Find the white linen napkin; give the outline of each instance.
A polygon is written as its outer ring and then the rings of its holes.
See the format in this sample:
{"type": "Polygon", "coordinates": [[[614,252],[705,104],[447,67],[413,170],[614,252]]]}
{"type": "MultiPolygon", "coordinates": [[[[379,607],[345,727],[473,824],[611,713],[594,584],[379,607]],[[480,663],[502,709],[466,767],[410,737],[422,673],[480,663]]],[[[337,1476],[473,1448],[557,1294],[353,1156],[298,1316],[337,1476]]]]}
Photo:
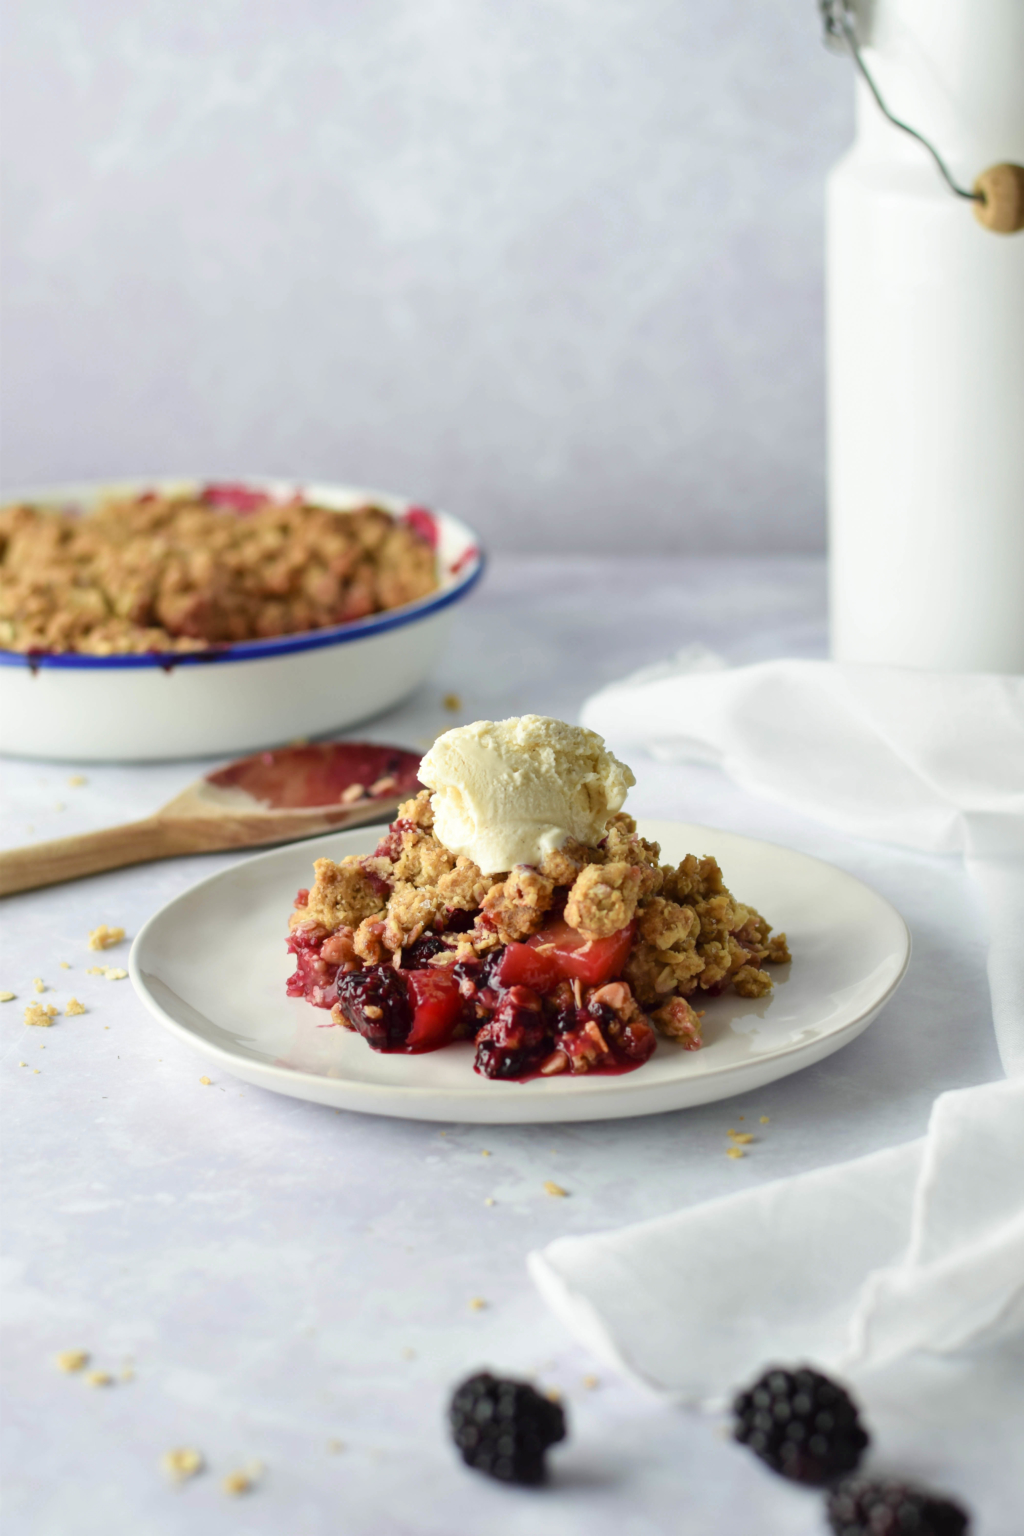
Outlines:
{"type": "Polygon", "coordinates": [[[585,704],[581,721],[623,749],[636,744],[662,760],[717,762],[740,784],[855,834],[920,850],[963,853],[987,900],[990,926],[989,972],[998,1044],[1010,1081],[944,1094],[936,1102],[925,1139],[613,1232],[557,1241],[528,1261],[540,1291],[576,1336],[599,1357],[659,1390],[687,1402],[713,1402],[771,1362],[809,1359],[852,1376],[925,1351],[937,1356],[987,1348],[1024,1332],[1024,678],[932,673],[783,660],[730,670],[714,656],[692,651],[603,690],[585,704]]]}

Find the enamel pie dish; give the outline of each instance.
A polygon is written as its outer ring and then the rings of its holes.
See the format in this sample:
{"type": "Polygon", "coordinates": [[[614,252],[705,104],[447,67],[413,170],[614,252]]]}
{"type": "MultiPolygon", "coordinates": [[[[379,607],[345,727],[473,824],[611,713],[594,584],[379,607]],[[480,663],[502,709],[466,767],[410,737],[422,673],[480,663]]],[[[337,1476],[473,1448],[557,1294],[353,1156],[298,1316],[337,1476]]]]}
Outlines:
{"type": "MultiPolygon", "coordinates": [[[[384,711],[411,693],[430,674],[447,636],[456,603],[466,597],[483,573],[484,559],[474,532],[459,520],[443,512],[434,512],[439,587],[425,598],[356,621],[280,637],[215,647],[203,652],[106,655],[0,652],[0,719],[3,723],[3,751],[11,755],[69,761],[149,761],[244,753],[271,744],[347,728],[384,711]]],[[[32,488],[5,495],[4,500],[87,511],[107,495],[195,489],[201,482],[150,479],[111,483],[32,488]]],[[[299,492],[319,506],[346,511],[372,502],[399,517],[411,509],[409,500],[369,490],[245,477],[245,484],[282,498],[299,492]]]]}

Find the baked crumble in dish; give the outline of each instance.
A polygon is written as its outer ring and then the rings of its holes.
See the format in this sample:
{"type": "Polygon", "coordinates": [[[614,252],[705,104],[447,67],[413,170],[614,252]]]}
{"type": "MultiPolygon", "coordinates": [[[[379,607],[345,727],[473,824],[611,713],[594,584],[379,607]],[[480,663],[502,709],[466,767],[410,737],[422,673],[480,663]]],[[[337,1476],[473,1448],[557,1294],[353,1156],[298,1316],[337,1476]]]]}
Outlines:
{"type": "Polygon", "coordinates": [[[319,506],[298,494],[285,500],[240,484],[210,484],[200,488],[111,496],[88,513],[20,503],[0,509],[0,647],[24,653],[144,654],[150,652],[195,652],[235,643],[284,636],[350,622],[415,601],[438,589],[433,514],[416,508],[399,517],[373,504],[345,512],[319,506]]]}
{"type": "MultiPolygon", "coordinates": [[[[438,836],[439,795],[426,788],[404,804],[372,855],[316,859],[314,884],[297,895],[287,946],[297,962],[286,991],[330,1012],[332,1023],[357,1032],[377,1051],[415,1053],[437,1050],[458,1039],[475,1041],[475,1069],[488,1078],[521,1079],[565,1073],[624,1072],[642,1065],[654,1052],[659,1034],[692,1051],[701,1048],[701,1000],[731,990],[746,998],[761,998],[773,989],[768,967],[791,959],[784,934],[774,935],[766,919],[729,893],[716,860],[689,855],[676,866],[660,863],[660,846],[638,835],[634,818],[619,810],[599,818],[601,835],[590,846],[569,835],[531,864],[521,863],[503,873],[487,876],[473,859],[448,847],[438,836]]],[[[537,722],[579,732],[530,715],[504,725],[537,722]]],[[[435,745],[419,770],[426,780],[435,745]]]]}

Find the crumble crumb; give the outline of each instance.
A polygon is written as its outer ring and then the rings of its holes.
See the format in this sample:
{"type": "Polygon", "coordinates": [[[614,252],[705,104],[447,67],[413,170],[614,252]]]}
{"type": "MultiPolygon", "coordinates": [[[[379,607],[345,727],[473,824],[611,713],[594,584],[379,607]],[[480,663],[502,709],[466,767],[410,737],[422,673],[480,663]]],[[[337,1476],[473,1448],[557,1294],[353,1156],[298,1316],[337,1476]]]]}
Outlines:
{"type": "Polygon", "coordinates": [[[595,1390],[600,1384],[599,1377],[593,1374],[587,1374],[582,1379],[582,1384],[588,1390],[595,1390]]]}
{"type": "Polygon", "coordinates": [[[340,1454],[345,1448],[345,1443],[339,1439],[332,1438],[327,1441],[327,1449],[330,1454],[340,1454]]]}
{"type": "Polygon", "coordinates": [[[416,1358],[416,1350],[411,1347],[404,1347],[401,1352],[403,1359],[411,1361],[416,1358]]]}
{"type": "Polygon", "coordinates": [[[726,1154],[729,1158],[736,1159],[742,1158],[747,1155],[742,1147],[735,1145],[730,1145],[727,1150],[726,1154]]]}
{"type": "Polygon", "coordinates": [[[461,711],[463,707],[461,697],[455,693],[447,693],[443,699],[443,707],[447,710],[454,713],[461,711]]]}
{"type": "Polygon", "coordinates": [[[19,1067],[27,1067],[27,1063],[23,1061],[19,1062],[19,1067]]]}
{"type": "Polygon", "coordinates": [[[84,785],[88,782],[86,776],[79,774],[74,774],[69,777],[67,782],[70,787],[80,787],[84,785]]]}
{"type": "Polygon", "coordinates": [[[199,1080],[201,1085],[208,1086],[212,1085],[212,1081],[209,1077],[204,1075],[199,1080]]]}
{"type": "Polygon", "coordinates": [[[65,804],[62,802],[57,802],[54,806],[54,812],[62,812],[65,808],[65,804]]]}
{"type": "Polygon", "coordinates": [[[65,1016],[75,1016],[85,1014],[87,1011],[83,1004],[73,996],[68,1002],[65,1011],[65,1016]]]}
{"type": "Polygon", "coordinates": [[[88,967],[86,974],[102,975],[109,980],[116,980],[125,979],[128,975],[127,970],[118,967],[100,966],[88,967]]]}
{"type": "Polygon", "coordinates": [[[122,942],[125,936],[125,929],[121,927],[112,927],[102,923],[89,932],[87,943],[90,950],[103,950],[122,942]]]}
{"type": "Polygon", "coordinates": [[[103,1370],[95,1370],[88,1373],[85,1379],[90,1386],[99,1388],[112,1385],[114,1379],[110,1372],[103,1370]]]}
{"type": "Polygon", "coordinates": [[[35,978],[33,982],[33,988],[36,993],[44,993],[47,989],[45,984],[41,978],[35,978]]]}
{"type": "Polygon", "coordinates": [[[486,1197],[484,1201],[485,1206],[491,1207],[495,1205],[496,1201],[494,1197],[486,1197]]]}
{"type": "Polygon", "coordinates": [[[737,1145],[748,1145],[754,1142],[754,1137],[752,1133],[741,1133],[730,1129],[727,1134],[733,1143],[737,1145]]]}
{"type": "Polygon", "coordinates": [[[766,1115],[760,1117],[760,1124],[766,1124],[770,1123],[770,1118],[766,1115]]]}
{"type": "Polygon", "coordinates": [[[544,1390],[544,1395],[551,1403],[560,1404],[562,1401],[562,1393],[557,1387],[551,1387],[544,1390]]]}
{"type": "Polygon", "coordinates": [[[0,992],[0,1002],[5,1002],[15,1000],[16,995],[13,991],[4,990],[0,992]]]}
{"type": "Polygon", "coordinates": [[[135,1373],[134,1368],[130,1365],[125,1365],[120,1372],[120,1380],[127,1383],[135,1380],[135,1373]]]}
{"type": "Polygon", "coordinates": [[[569,1192],[563,1187],[551,1180],[544,1181],[543,1188],[549,1196],[563,1198],[567,1197],[569,1192]]]}
{"type": "Polygon", "coordinates": [[[486,1310],[487,1304],[486,1300],[480,1297],[472,1297],[469,1302],[469,1309],[476,1311],[486,1310]]]}
{"type": "Polygon", "coordinates": [[[490,1157],[492,1154],[490,1150],[486,1149],[481,1149],[481,1155],[485,1157],[490,1157]]]}
{"type": "Polygon", "coordinates": [[[59,963],[60,968],[65,969],[71,969],[70,963],[63,961],[59,962],[59,963]]]}
{"type": "Polygon", "coordinates": [[[50,1027],[58,1013],[57,1008],[51,1004],[44,1006],[37,1003],[31,1003],[24,1009],[24,1024],[41,1027],[50,1027]]]}
{"type": "Polygon", "coordinates": [[[173,1481],[182,1482],[197,1475],[204,1469],[205,1463],[202,1453],[196,1449],[183,1447],[169,1450],[160,1457],[160,1464],[162,1469],[173,1481]]]}
{"type": "Polygon", "coordinates": [[[67,1373],[74,1373],[84,1369],[91,1358],[89,1352],[81,1349],[61,1351],[55,1358],[58,1368],[67,1373]]]}
{"type": "Polygon", "coordinates": [[[254,1485],[253,1478],[246,1471],[238,1470],[227,1475],[222,1481],[222,1488],[225,1493],[232,1496],[239,1496],[250,1492],[254,1485]]]}

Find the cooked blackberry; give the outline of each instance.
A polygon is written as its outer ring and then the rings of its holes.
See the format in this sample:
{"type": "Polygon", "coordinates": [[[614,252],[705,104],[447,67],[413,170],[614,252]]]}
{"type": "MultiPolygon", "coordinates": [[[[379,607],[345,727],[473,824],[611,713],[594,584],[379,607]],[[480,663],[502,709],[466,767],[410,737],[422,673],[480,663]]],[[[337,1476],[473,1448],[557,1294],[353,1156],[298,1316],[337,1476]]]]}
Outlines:
{"type": "Polygon", "coordinates": [[[493,1078],[518,1078],[535,1069],[552,1050],[553,1040],[547,1019],[536,1004],[540,1001],[524,987],[513,987],[503,995],[491,1019],[478,1031],[475,1068],[483,1075],[493,1078]],[[523,1001],[525,996],[533,1000],[530,1005],[523,1001]]]}
{"type": "Polygon", "coordinates": [[[545,1453],[548,1447],[566,1437],[565,1417],[561,1406],[538,1394],[529,1383],[495,1377],[484,1371],[464,1381],[454,1392],[449,1412],[452,1436],[467,1466],[502,1481],[529,1484],[539,1484],[545,1477],[545,1453]]]}
{"type": "Polygon", "coordinates": [[[734,1400],[734,1439],[749,1446],[771,1469],[792,1480],[807,1484],[824,1485],[855,1470],[870,1439],[860,1422],[856,1405],[842,1387],[808,1366],[794,1370],[775,1366],[734,1400]]]}
{"type": "Polygon", "coordinates": [[[837,1536],[964,1536],[969,1524],[968,1513],[953,1501],[901,1483],[854,1479],[843,1483],[828,1496],[826,1509],[832,1532],[837,1536]]]}
{"type": "Polygon", "coordinates": [[[411,970],[425,967],[430,959],[434,956],[445,951],[446,947],[440,938],[433,934],[425,934],[402,951],[402,969],[411,970]]]}
{"type": "Polygon", "coordinates": [[[400,974],[391,965],[381,965],[339,975],[337,979],[338,1004],[351,1025],[364,1037],[373,1049],[384,1052],[400,1049],[409,1035],[413,1021],[413,1010],[409,1000],[406,985],[400,974]]]}

